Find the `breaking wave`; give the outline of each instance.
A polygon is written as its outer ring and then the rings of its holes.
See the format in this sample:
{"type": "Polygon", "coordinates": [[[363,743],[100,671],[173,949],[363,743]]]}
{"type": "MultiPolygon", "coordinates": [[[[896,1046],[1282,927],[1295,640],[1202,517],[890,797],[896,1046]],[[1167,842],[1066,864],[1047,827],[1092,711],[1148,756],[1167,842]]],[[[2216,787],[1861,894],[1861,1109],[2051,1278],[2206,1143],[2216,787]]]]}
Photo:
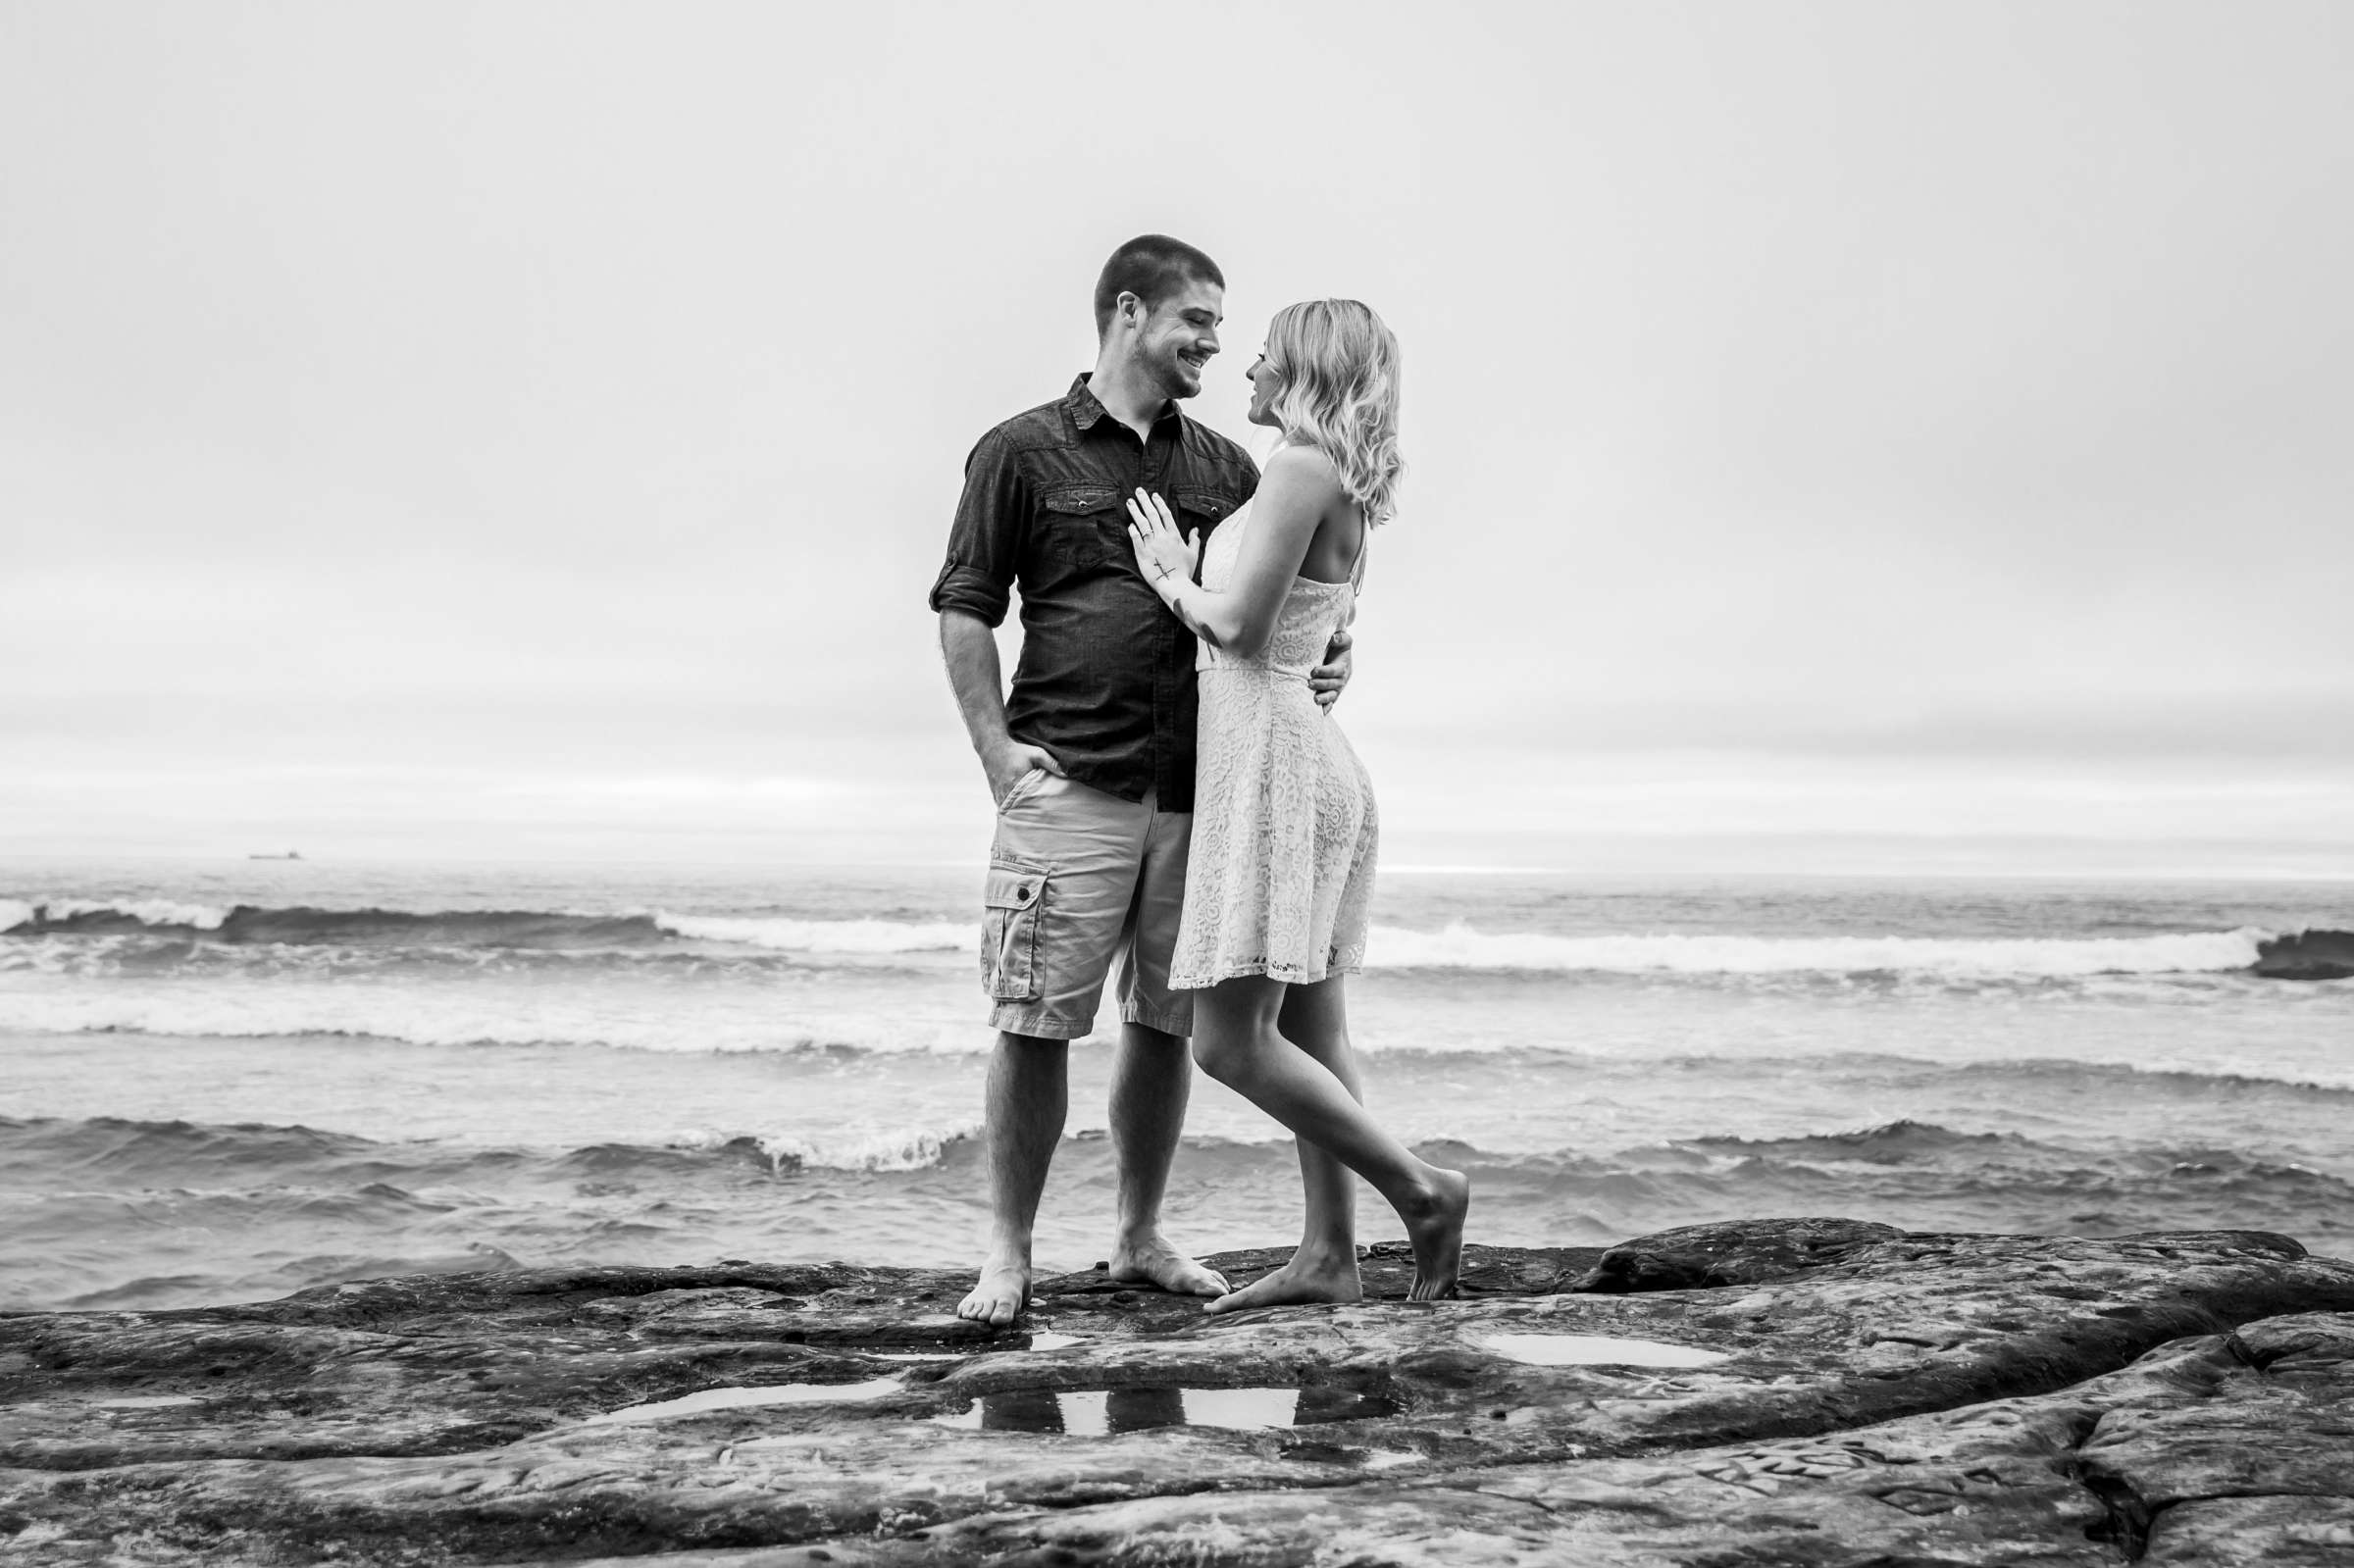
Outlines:
{"type": "Polygon", "coordinates": [[[1916,974],[1952,977],[2039,979],[2126,974],[2215,973],[2248,969],[2276,936],[2256,928],[2134,937],[2001,938],[1817,936],[1797,937],[1699,935],[1563,936],[1529,934],[1482,934],[1458,923],[1435,934],[1376,927],[1367,946],[1371,967],[1714,975],[1830,974],[1916,974]]]}
{"type": "MultiPolygon", "coordinates": [[[[390,1274],[572,1263],[671,1262],[708,1256],[970,1266],[986,1187],[980,1140],[953,1129],[866,1129],[828,1148],[751,1134],[685,1133],[658,1143],[479,1146],[433,1140],[384,1141],[302,1126],[0,1117],[0,1189],[13,1198],[0,1220],[0,1306],[150,1307],[263,1298],[328,1281],[390,1274]],[[25,1242],[74,1234],[72,1250],[25,1242]]],[[[1425,1154],[1473,1175],[1492,1243],[1599,1246],[1674,1225],[1748,1215],[1836,1214],[1916,1229],[2112,1235],[2167,1229],[2263,1229],[2294,1236],[2326,1252],[2343,1246],[2354,1182],[2307,1165],[2173,1138],[2109,1147],[1904,1123],[1766,1140],[1708,1136],[1625,1149],[1505,1153],[1454,1141],[1420,1144],[1425,1154]]],[[[1203,1250],[1280,1240],[1295,1218],[1298,1176],[1289,1142],[1190,1138],[1180,1158],[1203,1250]]],[[[1114,1156],[1108,1138],[1083,1134],[1062,1141],[1056,1174],[1080,1191],[1109,1188],[1114,1156]]]]}
{"type": "Polygon", "coordinates": [[[387,1141],[299,1125],[217,1124],[98,1117],[84,1120],[0,1117],[0,1163],[73,1169],[90,1187],[152,1184],[208,1189],[242,1180],[274,1181],[292,1175],[369,1183],[454,1183],[506,1181],[521,1173],[572,1180],[588,1172],[607,1179],[745,1166],[777,1177],[799,1172],[908,1173],[937,1167],[978,1128],[849,1128],[822,1137],[683,1129],[657,1144],[600,1143],[566,1149],[477,1147],[427,1140],[387,1141]]]}
{"type": "Polygon", "coordinates": [[[240,904],[228,908],[151,900],[112,901],[68,899],[31,903],[16,899],[0,905],[0,920],[19,916],[0,930],[5,936],[155,935],[231,944],[263,944],[366,946],[604,947],[657,944],[667,936],[649,915],[601,915],[526,911],[463,911],[418,912],[378,909],[276,908],[240,904]]]}
{"type": "Polygon", "coordinates": [[[378,947],[580,950],[648,948],[680,938],[788,952],[830,953],[895,953],[966,947],[974,937],[972,926],[947,922],[914,923],[873,919],[833,920],[688,915],[662,911],[614,914],[515,910],[419,912],[382,909],[275,908],[246,905],[223,907],[156,900],[0,900],[0,935],[22,937],[147,936],[225,943],[378,947]]]}
{"type": "Polygon", "coordinates": [[[653,920],[662,930],[689,938],[736,943],[786,952],[842,953],[894,953],[964,949],[976,939],[974,926],[949,922],[910,923],[871,919],[833,921],[774,918],[703,917],[657,912],[653,920]]]}
{"type": "Polygon", "coordinates": [[[609,1001],[588,986],[569,993],[478,995],[466,989],[384,986],[258,986],[226,984],[0,991],[0,1030],[39,1035],[125,1034],[179,1038],[340,1037],[431,1046],[605,1048],[678,1054],[848,1050],[868,1053],[968,1054],[987,1050],[992,1037],[979,1028],[946,1029],[856,1010],[818,1011],[802,1008],[779,1016],[754,1007],[703,1015],[665,998],[609,1001]]]}
{"type": "MultiPolygon", "coordinates": [[[[2244,970],[2296,937],[2255,928],[2121,936],[1990,937],[1642,934],[1580,936],[1482,932],[1460,922],[1436,931],[1376,926],[1368,943],[1368,964],[1375,969],[1723,976],[1869,974],[2028,980],[2122,975],[2211,974],[2244,970]]],[[[418,912],[377,909],[228,907],[147,900],[0,900],[0,935],[12,937],[144,936],[222,945],[335,946],[340,948],[643,953],[686,944],[719,945],[756,952],[845,956],[944,953],[967,949],[975,941],[975,925],[954,920],[811,919],[775,915],[702,915],[662,910],[609,914],[516,910],[418,912]]]]}

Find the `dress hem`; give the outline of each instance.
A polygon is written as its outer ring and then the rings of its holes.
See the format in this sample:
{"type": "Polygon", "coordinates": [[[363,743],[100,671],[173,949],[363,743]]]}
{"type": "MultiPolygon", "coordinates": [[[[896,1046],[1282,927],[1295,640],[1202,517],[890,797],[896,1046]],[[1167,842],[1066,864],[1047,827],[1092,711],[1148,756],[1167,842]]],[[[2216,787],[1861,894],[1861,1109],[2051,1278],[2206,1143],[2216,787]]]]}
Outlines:
{"type": "Polygon", "coordinates": [[[1229,968],[1209,976],[1173,974],[1168,981],[1169,989],[1205,989],[1233,978],[1264,977],[1287,984],[1317,984],[1334,977],[1362,973],[1363,964],[1360,958],[1328,964],[1320,970],[1311,971],[1305,966],[1276,963],[1254,963],[1229,968]]]}

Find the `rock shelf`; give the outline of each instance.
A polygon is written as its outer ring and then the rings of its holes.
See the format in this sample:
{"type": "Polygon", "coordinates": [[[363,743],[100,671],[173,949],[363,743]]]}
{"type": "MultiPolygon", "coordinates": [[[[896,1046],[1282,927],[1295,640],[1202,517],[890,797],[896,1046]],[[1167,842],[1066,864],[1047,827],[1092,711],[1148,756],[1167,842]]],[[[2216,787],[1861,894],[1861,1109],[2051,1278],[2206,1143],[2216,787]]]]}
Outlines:
{"type": "MultiPolygon", "coordinates": [[[[367,1281],[248,1305],[170,1312],[24,1314],[0,1318],[0,1561],[68,1564],[640,1564],[670,1568],[906,1568],[936,1564],[2354,1564],[2354,1268],[2264,1232],[2169,1233],[2103,1239],[1905,1233],[1860,1222],[1807,1219],[1689,1227],[1610,1249],[1471,1247],[1461,1300],[1409,1303],[1403,1245],[1373,1248],[1364,1303],[1204,1317],[1198,1304],[1086,1273],[1044,1280],[1025,1319],[997,1335],[952,1317],[961,1274],[838,1265],[530,1271],[367,1281]]],[[[1284,1259],[1260,1251],[1213,1260],[1243,1278],[1284,1259]]]]}

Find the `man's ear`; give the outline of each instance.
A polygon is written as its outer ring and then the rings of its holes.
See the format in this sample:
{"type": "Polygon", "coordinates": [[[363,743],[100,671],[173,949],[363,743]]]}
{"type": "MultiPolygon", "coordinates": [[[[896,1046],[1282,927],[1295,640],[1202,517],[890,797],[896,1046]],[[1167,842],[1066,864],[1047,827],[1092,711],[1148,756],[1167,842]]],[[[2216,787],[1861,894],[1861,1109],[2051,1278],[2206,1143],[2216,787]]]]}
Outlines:
{"type": "Polygon", "coordinates": [[[1140,326],[1150,317],[1149,308],[1139,295],[1129,291],[1123,291],[1118,297],[1115,306],[1115,312],[1122,322],[1140,326]]]}

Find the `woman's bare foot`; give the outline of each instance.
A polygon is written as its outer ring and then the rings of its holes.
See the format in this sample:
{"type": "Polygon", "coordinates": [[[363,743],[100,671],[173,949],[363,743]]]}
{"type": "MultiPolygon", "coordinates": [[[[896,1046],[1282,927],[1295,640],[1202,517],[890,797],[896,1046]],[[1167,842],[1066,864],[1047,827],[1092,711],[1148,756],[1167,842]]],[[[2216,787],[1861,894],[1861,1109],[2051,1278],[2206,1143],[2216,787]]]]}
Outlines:
{"type": "Polygon", "coordinates": [[[1175,1294],[1217,1296],[1231,1289],[1224,1277],[1184,1254],[1155,1233],[1135,1240],[1116,1242],[1106,1271],[1113,1281],[1149,1284],[1175,1294]]]}
{"type": "Polygon", "coordinates": [[[1460,1264],[1461,1240],[1470,1195],[1470,1182],[1462,1173],[1433,1167],[1434,1191],[1427,1206],[1405,1217],[1417,1271],[1409,1291],[1409,1299],[1434,1300],[1454,1297],[1460,1264]]]}
{"type": "Polygon", "coordinates": [[[1207,1303],[1203,1311],[1218,1314],[1277,1305],[1317,1302],[1356,1302],[1362,1298],[1362,1288],[1354,1247],[1344,1259],[1312,1254],[1302,1248],[1288,1264],[1243,1288],[1207,1303]]]}
{"type": "Polygon", "coordinates": [[[974,1290],[960,1302],[955,1312],[959,1318],[985,1323],[996,1329],[1011,1323],[1027,1307],[1032,1275],[1028,1260],[1019,1257],[993,1255],[983,1268],[974,1290]]]}

